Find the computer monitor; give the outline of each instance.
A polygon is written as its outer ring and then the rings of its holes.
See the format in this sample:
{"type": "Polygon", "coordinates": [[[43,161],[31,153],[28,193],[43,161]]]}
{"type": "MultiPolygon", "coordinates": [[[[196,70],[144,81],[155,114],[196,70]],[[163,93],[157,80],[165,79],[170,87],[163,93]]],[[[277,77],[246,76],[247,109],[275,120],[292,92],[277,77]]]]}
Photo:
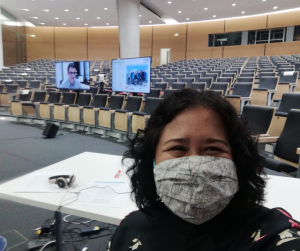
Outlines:
{"type": "Polygon", "coordinates": [[[76,61],[74,62],[70,61],[68,62],[58,62],[55,64],[56,74],[56,88],[61,89],[83,90],[90,90],[90,84],[88,80],[90,79],[90,62],[88,61],[76,61]]]}
{"type": "Polygon", "coordinates": [[[150,86],[151,64],[151,57],[143,57],[139,58],[119,59],[112,60],[112,91],[121,92],[146,93],[150,93],[150,86]]]}

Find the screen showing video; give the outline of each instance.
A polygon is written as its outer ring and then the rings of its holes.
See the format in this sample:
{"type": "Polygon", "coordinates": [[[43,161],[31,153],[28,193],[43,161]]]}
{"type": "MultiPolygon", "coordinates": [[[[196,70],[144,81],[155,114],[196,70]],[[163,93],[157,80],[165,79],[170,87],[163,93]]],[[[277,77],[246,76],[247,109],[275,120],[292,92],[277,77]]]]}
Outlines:
{"type": "Polygon", "coordinates": [[[123,59],[112,60],[112,91],[122,92],[145,93],[150,93],[150,83],[151,57],[145,57],[141,58],[137,58],[123,59]]]}
{"type": "Polygon", "coordinates": [[[90,85],[89,81],[90,77],[89,68],[90,70],[90,65],[89,61],[81,61],[73,62],[69,61],[71,62],[57,62],[55,66],[56,68],[56,87],[59,89],[85,90],[90,90],[90,85]]]}

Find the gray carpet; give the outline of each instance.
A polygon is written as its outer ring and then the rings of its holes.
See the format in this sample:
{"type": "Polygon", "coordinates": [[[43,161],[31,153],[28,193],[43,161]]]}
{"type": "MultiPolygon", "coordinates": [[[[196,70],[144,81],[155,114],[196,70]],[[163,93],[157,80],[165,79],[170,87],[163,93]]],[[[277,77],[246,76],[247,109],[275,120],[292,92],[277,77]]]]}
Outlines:
{"type": "MultiPolygon", "coordinates": [[[[71,133],[70,130],[59,130],[57,138],[51,139],[45,139],[42,135],[43,128],[40,126],[32,126],[10,122],[6,120],[0,120],[0,184],[9,180],[63,160],[86,151],[111,154],[116,155],[122,155],[127,148],[126,143],[119,143],[114,139],[101,139],[99,135],[95,135],[89,136],[82,133],[71,133]]],[[[16,246],[8,250],[14,251],[16,250],[20,251],[27,250],[27,246],[26,239],[31,239],[33,230],[43,224],[46,219],[53,217],[54,212],[8,201],[0,200],[0,235],[6,236],[9,242],[9,247],[16,246]]],[[[97,239],[85,241],[84,243],[77,243],[75,247],[80,248],[87,247],[91,250],[106,251],[106,245],[110,236],[97,239]]],[[[65,250],[75,250],[71,242],[65,250]]],[[[103,223],[95,222],[92,224],[103,226],[103,223]]],[[[44,250],[55,250],[55,247],[50,247],[44,250]]],[[[115,228],[112,225],[112,232],[115,228]]],[[[103,232],[104,235],[110,232],[103,232]]]]}

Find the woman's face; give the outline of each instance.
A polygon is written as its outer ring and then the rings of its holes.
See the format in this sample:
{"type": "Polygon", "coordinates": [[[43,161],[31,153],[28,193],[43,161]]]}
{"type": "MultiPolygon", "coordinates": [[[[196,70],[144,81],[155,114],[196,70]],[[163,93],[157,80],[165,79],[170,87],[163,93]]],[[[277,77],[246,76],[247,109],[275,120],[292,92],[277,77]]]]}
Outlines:
{"type": "Polygon", "coordinates": [[[227,158],[232,160],[232,152],[226,134],[226,132],[220,117],[215,111],[201,107],[194,107],[196,108],[191,108],[178,114],[164,129],[161,136],[156,149],[155,162],[157,164],[165,160],[190,156],[203,156],[201,155],[227,158]]]}

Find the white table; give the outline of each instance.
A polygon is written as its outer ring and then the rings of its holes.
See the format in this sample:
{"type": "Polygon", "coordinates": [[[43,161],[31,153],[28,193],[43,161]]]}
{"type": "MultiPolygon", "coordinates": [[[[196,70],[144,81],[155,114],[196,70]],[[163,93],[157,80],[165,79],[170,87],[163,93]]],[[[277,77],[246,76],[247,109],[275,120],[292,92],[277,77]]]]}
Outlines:
{"type": "MultiPolygon", "coordinates": [[[[120,156],[86,152],[83,153],[62,161],[41,169],[35,172],[46,170],[54,171],[53,170],[73,171],[76,178],[75,184],[81,185],[85,185],[94,179],[102,180],[105,179],[112,179],[121,167],[121,156],[120,156]]],[[[15,193],[16,188],[18,187],[32,175],[31,173],[0,185],[0,198],[33,206],[56,211],[61,203],[63,198],[63,201],[76,196],[72,193],[66,193],[66,189],[59,193],[15,193]]],[[[130,212],[137,210],[135,203],[130,198],[130,193],[128,195],[119,208],[103,207],[93,207],[76,204],[70,204],[61,208],[61,212],[91,219],[118,225],[122,219],[130,212]]],[[[116,181],[125,181],[129,183],[129,178],[124,172],[116,181]]]]}
{"type": "MultiPolygon", "coordinates": [[[[35,172],[46,170],[56,170],[73,171],[76,176],[76,183],[79,185],[85,185],[92,180],[96,179],[100,180],[113,178],[118,170],[122,169],[123,174],[116,180],[129,182],[129,177],[125,174],[126,168],[121,166],[121,156],[118,156],[87,152],[83,153],[41,169],[35,172]]],[[[296,220],[300,220],[300,201],[296,199],[298,191],[300,191],[300,179],[296,179],[269,175],[266,191],[266,201],[265,206],[270,208],[281,207],[287,210],[296,220]]],[[[0,185],[0,198],[33,206],[56,211],[63,200],[74,197],[74,194],[70,193],[66,194],[66,190],[60,193],[15,193],[16,188],[33,174],[31,173],[15,179],[0,185]]],[[[137,209],[136,205],[131,199],[129,193],[119,208],[103,207],[93,207],[76,204],[70,204],[61,208],[61,212],[91,219],[113,224],[117,224],[129,213],[137,209]]]]}

